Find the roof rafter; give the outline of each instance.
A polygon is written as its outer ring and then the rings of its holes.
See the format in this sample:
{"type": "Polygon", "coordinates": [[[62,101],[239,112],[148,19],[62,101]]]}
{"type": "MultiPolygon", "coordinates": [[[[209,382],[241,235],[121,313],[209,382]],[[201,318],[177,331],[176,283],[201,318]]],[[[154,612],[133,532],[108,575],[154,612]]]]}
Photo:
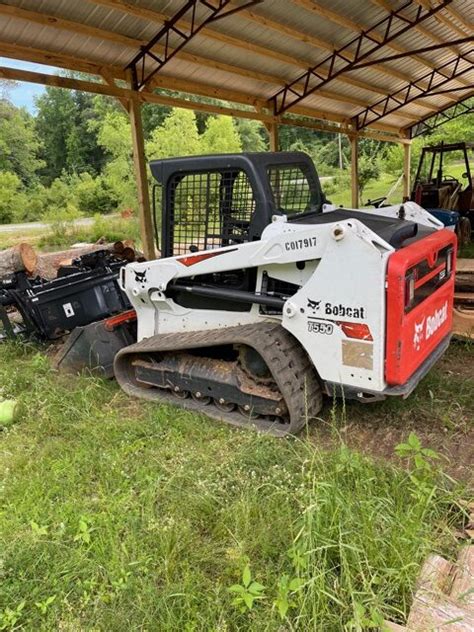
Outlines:
{"type": "Polygon", "coordinates": [[[463,55],[458,55],[458,57],[445,63],[434,69],[419,79],[412,82],[359,113],[355,119],[357,129],[361,129],[379,120],[383,117],[398,110],[408,104],[426,96],[426,90],[420,87],[420,80],[427,81],[429,86],[429,92],[434,92],[452,81],[457,77],[466,73],[472,71],[472,63],[463,55]]]}
{"type": "Polygon", "coordinates": [[[272,101],[275,114],[281,114],[304,99],[308,96],[328,83],[354,68],[357,64],[366,59],[398,37],[433,15],[453,0],[443,0],[434,8],[427,10],[422,7],[418,7],[414,18],[407,18],[402,12],[406,7],[411,5],[414,0],[408,0],[398,9],[393,11],[366,30],[361,32],[346,45],[336,50],[328,57],[308,70],[273,96],[272,101]],[[300,90],[297,85],[304,83],[304,89],[300,90]],[[384,33],[380,42],[379,29],[384,33]],[[320,70],[327,70],[326,75],[320,70]],[[348,51],[352,56],[346,55],[348,51]]]}
{"type": "MultiPolygon", "coordinates": [[[[474,25],[468,24],[464,18],[452,7],[446,8],[446,12],[461,23],[464,27],[460,27],[456,24],[451,21],[447,16],[442,13],[438,14],[435,18],[438,22],[448,27],[459,35],[464,36],[471,34],[474,29],[474,25]]],[[[429,0],[416,0],[417,4],[426,8],[430,5],[429,0]]]]}

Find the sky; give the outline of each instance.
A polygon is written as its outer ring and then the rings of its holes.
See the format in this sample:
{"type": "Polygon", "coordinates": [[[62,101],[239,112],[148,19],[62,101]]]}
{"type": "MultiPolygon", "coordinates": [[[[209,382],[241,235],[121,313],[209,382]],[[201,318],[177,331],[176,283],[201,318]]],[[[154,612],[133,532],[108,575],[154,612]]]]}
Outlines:
{"type": "MultiPolygon", "coordinates": [[[[34,101],[35,97],[43,93],[45,89],[42,85],[24,82],[20,82],[17,87],[9,90],[8,95],[13,104],[19,107],[25,107],[34,115],[35,109],[34,101]]],[[[6,58],[0,57],[0,66],[4,66],[21,69],[40,72],[47,74],[57,74],[59,69],[50,66],[14,60],[6,58]]]]}

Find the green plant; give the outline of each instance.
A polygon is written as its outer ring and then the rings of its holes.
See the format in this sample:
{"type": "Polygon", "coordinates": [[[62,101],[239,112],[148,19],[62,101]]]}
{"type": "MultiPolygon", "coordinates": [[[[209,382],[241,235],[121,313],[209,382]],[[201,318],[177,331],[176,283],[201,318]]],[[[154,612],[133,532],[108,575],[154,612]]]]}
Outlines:
{"type": "Polygon", "coordinates": [[[231,603],[240,609],[241,613],[247,610],[251,610],[254,606],[255,602],[265,599],[264,593],[265,587],[261,584],[253,580],[249,565],[248,564],[243,568],[241,583],[239,584],[235,584],[228,588],[228,591],[236,595],[235,596],[231,603]]]}
{"type": "Polygon", "coordinates": [[[43,616],[46,615],[50,605],[56,600],[56,595],[53,595],[48,597],[44,600],[39,602],[35,602],[35,605],[43,616]]]}
{"type": "Polygon", "coordinates": [[[32,520],[30,523],[31,529],[34,535],[40,537],[48,534],[48,527],[46,526],[41,526],[36,522],[32,520]]]}
{"type": "Polygon", "coordinates": [[[0,624],[0,630],[14,630],[22,617],[26,602],[22,601],[14,608],[6,607],[1,614],[0,624]]]}
{"type": "Polygon", "coordinates": [[[290,579],[290,576],[285,574],[279,578],[277,589],[278,593],[274,603],[282,620],[286,617],[287,613],[290,608],[297,608],[298,605],[295,596],[302,588],[304,584],[303,580],[297,577],[290,579]]]}
{"type": "Polygon", "coordinates": [[[90,523],[83,515],[79,520],[78,525],[77,531],[73,539],[75,542],[79,542],[85,544],[90,544],[91,540],[91,536],[92,530],[90,523]]]}
{"type": "Polygon", "coordinates": [[[421,441],[415,433],[411,431],[406,442],[398,444],[395,449],[396,454],[401,457],[407,459],[414,464],[415,469],[421,471],[429,471],[433,468],[429,460],[437,460],[440,458],[437,452],[429,448],[422,447],[421,441]]]}
{"type": "Polygon", "coordinates": [[[348,629],[358,632],[362,632],[373,629],[380,630],[384,630],[384,621],[383,617],[377,609],[373,607],[367,609],[361,602],[355,601],[353,609],[354,615],[348,623],[348,629]]]}

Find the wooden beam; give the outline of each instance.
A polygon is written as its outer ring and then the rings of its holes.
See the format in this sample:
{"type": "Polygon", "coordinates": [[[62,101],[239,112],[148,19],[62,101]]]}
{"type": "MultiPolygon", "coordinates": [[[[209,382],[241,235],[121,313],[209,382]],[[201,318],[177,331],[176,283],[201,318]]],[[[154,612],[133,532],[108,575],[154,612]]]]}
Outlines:
{"type": "Polygon", "coordinates": [[[105,65],[93,60],[88,60],[75,56],[62,53],[4,42],[0,42],[0,55],[8,58],[42,64],[90,74],[100,76],[105,69],[116,79],[125,79],[125,72],[121,67],[110,65],[105,65]]]}
{"type": "Polygon", "coordinates": [[[351,200],[352,208],[359,208],[359,182],[358,159],[358,137],[359,136],[355,135],[350,136],[351,152],[351,200]]]}
{"type": "Polygon", "coordinates": [[[0,67],[0,78],[18,81],[24,81],[38,84],[83,91],[109,96],[127,99],[131,98],[143,102],[155,103],[175,107],[181,107],[216,114],[221,114],[243,118],[254,119],[271,122],[277,119],[271,115],[258,115],[251,111],[217,105],[213,103],[203,103],[180,98],[170,97],[149,92],[142,92],[138,93],[126,88],[59,76],[4,67],[0,67]]]}
{"type": "Polygon", "coordinates": [[[109,30],[94,27],[80,22],[74,21],[42,12],[28,10],[12,5],[0,4],[0,15],[11,17],[48,27],[65,30],[70,32],[116,43],[138,49],[140,45],[146,44],[146,41],[134,38],[109,30]]]}
{"type": "Polygon", "coordinates": [[[269,139],[270,151],[275,152],[279,151],[279,129],[277,123],[267,123],[265,126],[267,130],[269,135],[269,139]]]}
{"type": "MultiPolygon", "coordinates": [[[[84,91],[124,99],[134,99],[138,101],[166,105],[172,107],[181,107],[215,114],[219,114],[262,121],[266,123],[277,123],[339,133],[344,133],[353,131],[347,120],[341,118],[339,126],[331,126],[323,120],[305,120],[295,119],[290,116],[284,116],[279,119],[261,110],[257,112],[218,105],[214,103],[203,103],[181,98],[176,98],[144,91],[138,93],[127,88],[120,87],[115,84],[109,85],[54,75],[4,67],[0,67],[0,78],[17,81],[23,81],[56,87],[84,91]]],[[[391,142],[404,142],[404,140],[398,137],[399,129],[380,126],[380,130],[391,132],[393,136],[384,135],[369,129],[358,135],[361,137],[374,138],[391,142]]],[[[293,112],[302,116],[319,118],[326,117],[331,120],[331,112],[322,112],[308,108],[301,108],[299,112],[293,112]]]]}
{"type": "Polygon", "coordinates": [[[405,201],[409,199],[411,194],[411,150],[412,144],[407,142],[404,146],[404,160],[403,183],[403,200],[405,201]]]}
{"type": "MultiPolygon", "coordinates": [[[[315,62],[310,59],[301,59],[296,56],[292,56],[281,53],[274,48],[269,48],[241,39],[233,37],[211,28],[206,27],[201,34],[204,37],[216,40],[229,45],[252,52],[261,56],[278,60],[305,70],[315,62]]],[[[120,11],[130,15],[162,25],[169,18],[167,14],[132,4],[123,0],[91,0],[96,4],[120,11]]],[[[363,82],[351,77],[339,77],[339,81],[380,94],[388,95],[388,91],[367,82],[363,82]]],[[[373,67],[384,74],[407,82],[413,80],[410,76],[391,68],[385,68],[381,64],[373,67]]],[[[266,20],[268,27],[288,35],[288,27],[284,27],[282,32],[280,28],[281,24],[273,20],[266,20]]],[[[334,44],[330,42],[324,42],[319,38],[317,39],[322,48],[332,52],[334,44]]],[[[248,17],[252,22],[254,13],[245,10],[238,12],[244,17],[248,17]]],[[[189,29],[190,23],[182,19],[177,25],[189,29]]],[[[301,42],[301,33],[295,29],[292,36],[301,42]]],[[[312,44],[316,47],[316,42],[314,38],[312,44]]]]}
{"type": "Polygon", "coordinates": [[[136,99],[130,99],[128,103],[132,135],[133,154],[139,204],[139,214],[141,239],[143,251],[147,259],[151,260],[156,258],[154,236],[153,221],[151,215],[151,211],[148,187],[144,141],[140,102],[136,99]]]}
{"type": "MultiPolygon", "coordinates": [[[[40,12],[27,10],[15,6],[0,4],[0,14],[50,27],[120,44],[134,50],[138,49],[147,42],[111,31],[94,27],[40,12]]],[[[215,59],[198,55],[181,50],[176,57],[195,64],[278,86],[283,86],[290,79],[266,73],[260,72],[226,63],[215,59]]],[[[367,101],[328,90],[321,90],[318,94],[323,97],[331,100],[358,106],[365,108],[369,105],[367,101]]],[[[362,88],[367,89],[366,85],[362,82],[355,81],[350,79],[350,83],[362,88]]],[[[416,116],[400,112],[399,115],[408,119],[417,120],[416,116]]],[[[162,53],[164,46],[157,46],[152,50],[162,53]]],[[[297,31],[292,29],[294,37],[297,31]]],[[[272,23],[275,29],[276,24],[272,23]]]]}
{"type": "MultiPolygon", "coordinates": [[[[102,77],[105,83],[110,86],[115,87],[117,87],[115,81],[115,80],[107,71],[103,71],[102,73],[102,77]]],[[[124,111],[128,114],[129,110],[129,105],[126,99],[120,97],[116,97],[118,102],[121,106],[124,111]]]]}

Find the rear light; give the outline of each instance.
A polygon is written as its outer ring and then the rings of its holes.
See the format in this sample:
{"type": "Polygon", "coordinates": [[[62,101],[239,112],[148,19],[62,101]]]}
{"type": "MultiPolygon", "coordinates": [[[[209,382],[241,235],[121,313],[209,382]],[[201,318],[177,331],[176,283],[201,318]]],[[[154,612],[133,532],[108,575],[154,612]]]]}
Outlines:
{"type": "Polygon", "coordinates": [[[105,320],[105,329],[110,332],[115,330],[119,326],[123,324],[137,319],[136,311],[133,309],[128,311],[127,311],[112,317],[105,320]]]}
{"type": "Polygon", "coordinates": [[[414,300],[415,294],[415,276],[414,271],[405,278],[405,309],[408,309],[412,304],[414,300]]]}
{"type": "Polygon", "coordinates": [[[449,277],[451,273],[453,265],[453,250],[452,248],[448,250],[446,260],[446,276],[449,277]]]}
{"type": "Polygon", "coordinates": [[[373,340],[370,330],[368,325],[359,323],[343,322],[338,322],[338,324],[341,328],[343,332],[347,337],[355,339],[371,341],[373,340]]]}

